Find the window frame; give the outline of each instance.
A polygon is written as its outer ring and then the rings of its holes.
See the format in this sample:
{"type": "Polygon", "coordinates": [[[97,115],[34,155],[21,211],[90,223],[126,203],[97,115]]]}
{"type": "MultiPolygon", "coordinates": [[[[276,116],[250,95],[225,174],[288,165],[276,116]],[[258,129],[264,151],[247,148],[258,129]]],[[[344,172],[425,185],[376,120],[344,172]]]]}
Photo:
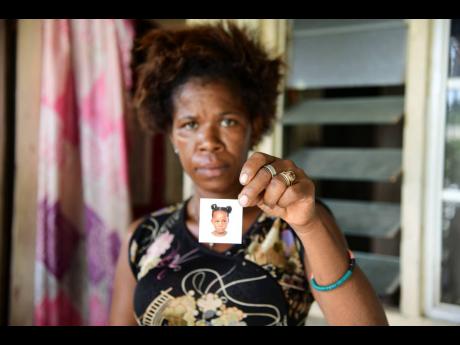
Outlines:
{"type": "Polygon", "coordinates": [[[426,195],[424,208],[425,220],[424,262],[425,270],[424,280],[425,294],[424,298],[425,312],[428,317],[460,323],[460,306],[441,302],[441,269],[442,247],[442,208],[444,202],[460,201],[460,192],[450,193],[443,187],[445,155],[445,143],[447,107],[447,93],[452,84],[448,75],[449,47],[451,20],[441,19],[433,20],[430,71],[430,79],[427,120],[427,137],[425,169],[426,195]]]}

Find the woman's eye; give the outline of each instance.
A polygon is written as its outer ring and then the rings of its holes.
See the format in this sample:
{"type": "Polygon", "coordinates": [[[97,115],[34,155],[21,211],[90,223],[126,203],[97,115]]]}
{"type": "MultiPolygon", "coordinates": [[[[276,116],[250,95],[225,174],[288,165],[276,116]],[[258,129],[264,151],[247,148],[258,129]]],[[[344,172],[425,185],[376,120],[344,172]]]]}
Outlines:
{"type": "Polygon", "coordinates": [[[195,129],[197,127],[197,123],[193,121],[189,122],[188,122],[184,124],[183,125],[182,127],[186,129],[195,129]]]}
{"type": "Polygon", "coordinates": [[[221,121],[223,127],[227,127],[234,126],[237,122],[235,120],[231,119],[223,119],[222,122],[221,121]]]}

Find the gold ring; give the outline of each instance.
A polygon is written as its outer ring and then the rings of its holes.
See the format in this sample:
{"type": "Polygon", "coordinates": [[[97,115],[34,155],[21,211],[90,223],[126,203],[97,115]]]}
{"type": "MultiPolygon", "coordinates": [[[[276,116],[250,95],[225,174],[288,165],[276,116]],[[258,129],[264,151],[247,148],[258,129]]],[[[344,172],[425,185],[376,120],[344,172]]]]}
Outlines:
{"type": "Polygon", "coordinates": [[[272,178],[276,176],[276,171],[272,165],[270,164],[268,164],[262,167],[269,172],[271,174],[272,178]]]}
{"type": "Polygon", "coordinates": [[[296,178],[296,177],[295,173],[291,170],[287,170],[289,171],[284,171],[278,174],[278,175],[282,176],[285,182],[287,187],[288,187],[292,186],[296,178]]]}

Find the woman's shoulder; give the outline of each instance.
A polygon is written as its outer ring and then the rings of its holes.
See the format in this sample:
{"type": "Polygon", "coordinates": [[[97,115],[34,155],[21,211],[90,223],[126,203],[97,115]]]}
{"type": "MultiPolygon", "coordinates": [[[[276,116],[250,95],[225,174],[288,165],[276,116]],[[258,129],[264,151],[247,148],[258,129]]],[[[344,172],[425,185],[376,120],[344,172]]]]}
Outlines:
{"type": "Polygon", "coordinates": [[[129,251],[129,262],[134,274],[137,275],[139,262],[141,258],[152,244],[162,235],[170,232],[166,231],[164,224],[165,225],[181,208],[184,203],[180,202],[157,210],[145,215],[134,222],[132,226],[128,247],[129,251]]]}

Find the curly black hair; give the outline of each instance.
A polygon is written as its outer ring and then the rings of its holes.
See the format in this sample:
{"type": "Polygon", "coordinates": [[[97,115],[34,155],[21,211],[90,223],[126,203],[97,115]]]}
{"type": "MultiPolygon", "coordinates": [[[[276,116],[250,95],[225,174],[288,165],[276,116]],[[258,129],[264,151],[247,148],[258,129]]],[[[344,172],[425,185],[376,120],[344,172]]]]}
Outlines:
{"type": "Polygon", "coordinates": [[[226,214],[230,214],[232,210],[232,208],[231,206],[221,207],[217,206],[217,204],[212,204],[211,207],[212,211],[212,215],[213,215],[215,211],[224,211],[228,213],[226,214]]]}
{"type": "Polygon", "coordinates": [[[172,125],[173,103],[172,99],[174,92],[191,78],[196,77],[209,81],[219,80],[227,82],[238,92],[249,115],[252,128],[251,146],[256,145],[271,128],[276,117],[276,103],[282,76],[283,63],[280,57],[271,58],[260,42],[255,39],[255,32],[239,27],[230,20],[225,27],[224,21],[217,24],[202,24],[183,29],[156,29],[146,34],[140,41],[138,49],[145,51],[146,60],[138,68],[138,81],[135,94],[135,106],[143,127],[152,132],[168,132],[172,125]]]}

